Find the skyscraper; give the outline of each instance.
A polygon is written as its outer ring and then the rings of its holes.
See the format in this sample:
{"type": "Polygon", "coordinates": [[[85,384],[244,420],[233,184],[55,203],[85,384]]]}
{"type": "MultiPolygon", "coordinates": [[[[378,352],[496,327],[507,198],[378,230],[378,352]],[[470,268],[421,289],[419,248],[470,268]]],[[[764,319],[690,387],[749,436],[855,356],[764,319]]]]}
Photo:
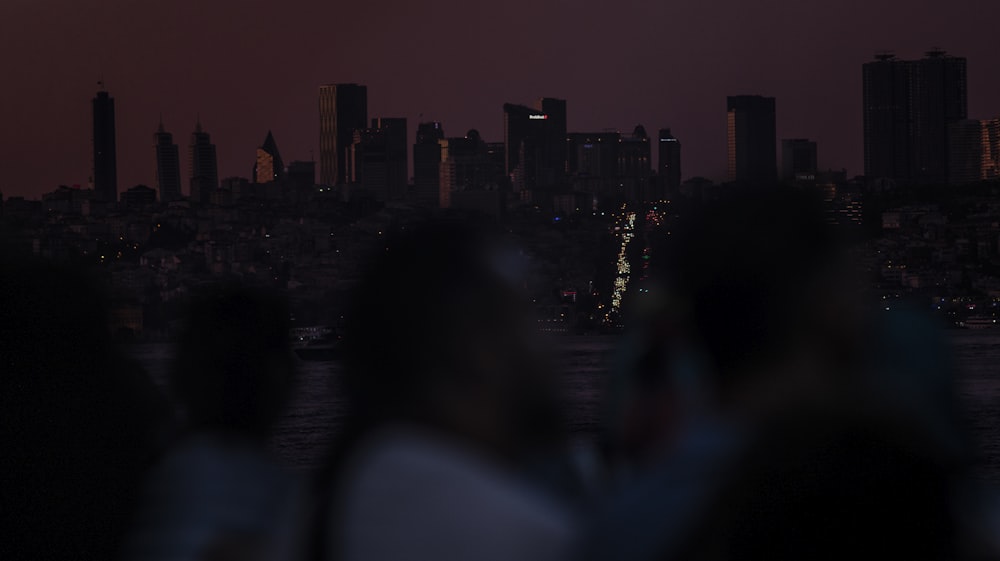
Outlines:
{"type": "Polygon", "coordinates": [[[806,139],[782,139],[782,167],[781,180],[789,182],[804,182],[815,181],[818,172],[817,159],[817,143],[806,139]]]}
{"type": "Polygon", "coordinates": [[[444,132],[440,122],[426,122],[418,124],[415,143],[413,147],[414,175],[414,195],[417,201],[424,204],[437,206],[439,200],[440,186],[440,167],[442,156],[442,149],[439,143],[444,137],[444,132]]]}
{"type": "Polygon", "coordinates": [[[253,183],[266,183],[279,180],[284,176],[285,172],[284,165],[277,146],[271,131],[269,130],[264,142],[256,151],[256,156],[252,179],[253,183]]]}
{"type": "Polygon", "coordinates": [[[727,171],[729,181],[758,184],[775,182],[776,177],[776,153],[775,98],[756,95],[741,95],[727,97],[727,146],[728,150],[727,171]]]}
{"type": "Polygon", "coordinates": [[[875,60],[862,65],[863,92],[865,175],[871,180],[889,180],[903,184],[942,184],[948,179],[948,127],[950,123],[967,118],[966,58],[947,56],[944,51],[933,50],[926,53],[926,58],[916,61],[903,61],[890,54],[878,54],[875,60]]]}
{"type": "Polygon", "coordinates": [[[651,173],[651,149],[648,135],[642,125],[635,125],[632,135],[619,138],[618,163],[618,176],[622,178],[639,179],[647,179],[651,173]]]}
{"type": "Polygon", "coordinates": [[[218,172],[216,148],[211,142],[209,133],[203,131],[199,120],[194,131],[191,136],[190,148],[190,199],[192,203],[205,205],[211,202],[211,197],[218,187],[218,172]]]}
{"type": "Polygon", "coordinates": [[[407,161],[406,122],[405,118],[375,118],[370,128],[358,129],[354,130],[354,139],[347,153],[347,174],[349,181],[372,191],[377,199],[383,201],[398,199],[404,196],[407,183],[407,161]]]}
{"type": "Polygon", "coordinates": [[[165,131],[161,120],[157,131],[154,135],[154,144],[156,167],[156,189],[158,189],[161,202],[167,203],[181,199],[181,178],[178,146],[173,142],[172,134],[165,131]]]}
{"type": "Polygon", "coordinates": [[[348,182],[347,165],[346,159],[354,139],[354,130],[367,127],[367,86],[355,84],[329,84],[319,87],[320,147],[320,183],[327,185],[343,184],[348,182]]]}
{"type": "Polygon", "coordinates": [[[681,144],[677,138],[673,136],[670,129],[659,129],[658,156],[658,175],[666,188],[672,190],[679,188],[681,181],[681,144]]]}
{"type": "Polygon", "coordinates": [[[95,194],[99,201],[116,202],[118,194],[117,184],[115,114],[114,99],[104,90],[98,92],[92,101],[93,117],[93,178],[95,194]]]}
{"type": "Polygon", "coordinates": [[[879,54],[876,60],[862,65],[863,81],[864,174],[870,179],[890,179],[900,181],[909,180],[911,171],[910,160],[912,156],[910,130],[910,62],[898,60],[890,54],[879,54]]]}
{"type": "Polygon", "coordinates": [[[949,123],[967,118],[967,83],[965,58],[948,56],[943,50],[934,49],[926,53],[926,57],[913,63],[911,75],[912,119],[914,146],[914,179],[916,183],[944,185],[948,179],[948,127],[949,123]]]}
{"type": "Polygon", "coordinates": [[[1000,179],[1000,118],[984,120],[966,120],[954,121],[949,124],[949,183],[955,185],[1000,179]]]}
{"type": "Polygon", "coordinates": [[[537,108],[507,103],[504,107],[505,172],[512,181],[515,191],[549,188],[563,178],[566,171],[566,101],[552,98],[542,98],[537,108]]]}
{"type": "Polygon", "coordinates": [[[550,185],[557,183],[565,177],[567,165],[567,100],[552,98],[541,98],[535,106],[548,117],[543,124],[541,156],[541,174],[543,182],[550,185]]]}

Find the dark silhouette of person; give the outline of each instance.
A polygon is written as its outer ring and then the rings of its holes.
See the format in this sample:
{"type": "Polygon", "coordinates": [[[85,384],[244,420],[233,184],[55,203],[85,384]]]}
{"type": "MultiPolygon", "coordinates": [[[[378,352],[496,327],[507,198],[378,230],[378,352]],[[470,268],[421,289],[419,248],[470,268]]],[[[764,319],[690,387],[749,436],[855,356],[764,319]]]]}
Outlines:
{"type": "Polygon", "coordinates": [[[184,324],[176,338],[170,373],[170,389],[181,410],[183,427],[180,435],[150,474],[145,486],[144,503],[126,551],[127,559],[227,559],[266,558],[274,555],[295,504],[296,479],[268,453],[267,440],[272,426],[284,411],[296,369],[289,342],[289,310],[285,297],[275,292],[232,283],[202,286],[190,297],[184,324]]]}
{"type": "Polygon", "coordinates": [[[767,188],[731,193],[693,213],[653,255],[660,301],[672,327],[667,338],[645,337],[636,357],[661,356],[649,363],[636,359],[636,385],[657,388],[671,406],[696,399],[674,423],[665,441],[647,444],[645,471],[614,494],[596,517],[582,549],[587,558],[670,559],[829,559],[859,558],[957,559],[969,552],[957,513],[963,507],[957,491],[966,477],[972,450],[960,415],[946,346],[927,319],[904,310],[876,314],[839,236],[828,224],[819,198],[801,190],[767,188]]]}
{"type": "Polygon", "coordinates": [[[3,256],[0,268],[0,500],[1,523],[0,556],[5,559],[116,559],[135,513],[142,476],[159,451],[170,410],[144,371],[122,354],[111,339],[107,301],[97,282],[81,270],[19,257],[3,256]]]}
{"type": "Polygon", "coordinates": [[[562,425],[551,373],[540,356],[538,333],[519,288],[518,253],[490,231],[457,220],[442,219],[400,229],[378,250],[353,297],[345,331],[343,388],[352,405],[351,418],[327,470],[322,492],[327,500],[318,519],[313,551],[321,559],[550,559],[562,557],[570,544],[573,528],[568,510],[523,474],[529,465],[562,445],[562,425]]]}

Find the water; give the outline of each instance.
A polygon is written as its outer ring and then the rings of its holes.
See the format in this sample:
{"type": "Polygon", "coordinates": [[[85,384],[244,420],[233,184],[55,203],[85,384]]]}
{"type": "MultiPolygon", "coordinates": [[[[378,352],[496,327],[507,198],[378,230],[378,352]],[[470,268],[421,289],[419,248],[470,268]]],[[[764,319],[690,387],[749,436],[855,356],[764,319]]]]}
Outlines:
{"type": "MultiPolygon", "coordinates": [[[[288,412],[275,428],[272,444],[276,453],[294,469],[305,471],[321,465],[324,455],[348,411],[337,389],[340,368],[335,362],[317,361],[301,361],[299,380],[288,412]]],[[[981,452],[981,477],[1000,484],[1000,371],[1000,330],[981,330],[949,333],[958,367],[958,388],[981,452]]],[[[569,336],[558,339],[556,363],[560,369],[561,390],[571,432],[580,437],[596,434],[601,424],[604,381],[617,339],[605,336],[569,336]]],[[[133,346],[133,355],[144,364],[157,384],[164,385],[169,347],[163,343],[133,346]]]]}
{"type": "Polygon", "coordinates": [[[1000,484],[1000,369],[1000,330],[957,331],[950,337],[958,370],[958,390],[963,402],[971,430],[979,443],[980,460],[980,472],[984,478],[1000,484]]]}

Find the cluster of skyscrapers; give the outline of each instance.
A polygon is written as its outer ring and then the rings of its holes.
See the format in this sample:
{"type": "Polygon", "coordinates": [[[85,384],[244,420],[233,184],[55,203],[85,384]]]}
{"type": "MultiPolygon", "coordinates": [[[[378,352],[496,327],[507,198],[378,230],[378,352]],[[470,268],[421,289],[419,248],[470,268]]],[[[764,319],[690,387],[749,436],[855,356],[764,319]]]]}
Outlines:
{"type": "MultiPolygon", "coordinates": [[[[105,91],[99,91],[92,101],[93,113],[93,174],[92,179],[95,196],[99,201],[112,202],[118,201],[114,99],[105,91]]],[[[207,132],[203,131],[199,120],[192,135],[189,147],[189,192],[191,200],[207,203],[219,184],[216,148],[207,132]]],[[[154,150],[156,166],[155,186],[163,203],[182,199],[181,188],[182,180],[178,147],[173,140],[173,135],[165,130],[162,121],[154,135],[154,150]]]]}
{"type": "Polygon", "coordinates": [[[529,203],[541,194],[545,197],[583,191],[596,194],[616,190],[641,191],[655,175],[675,187],[680,181],[680,143],[666,128],[660,132],[660,173],[652,173],[650,139],[641,126],[630,137],[617,132],[567,133],[567,101],[553,98],[542,98],[533,107],[508,103],[503,106],[504,141],[487,143],[474,128],[463,136],[447,137],[440,121],[419,122],[412,150],[413,164],[412,185],[408,180],[407,126],[404,118],[368,118],[366,86],[355,84],[333,84],[319,87],[320,134],[320,183],[327,185],[355,185],[367,189],[381,200],[404,198],[446,208],[455,206],[488,210],[502,204],[503,192],[529,203]]]}
{"type": "MultiPolygon", "coordinates": [[[[652,139],[641,125],[625,135],[616,130],[568,132],[566,100],[544,97],[532,106],[508,103],[503,106],[503,141],[486,143],[474,129],[459,137],[447,137],[440,121],[418,122],[412,151],[413,173],[409,174],[410,145],[406,118],[369,117],[366,85],[347,83],[319,87],[319,185],[355,187],[379,200],[406,199],[435,206],[494,207],[508,195],[526,203],[568,194],[650,199],[681,184],[681,144],[669,129],[660,129],[652,139]],[[658,154],[658,167],[652,167],[653,144],[658,154]]],[[[1000,119],[974,120],[967,119],[966,59],[932,49],[921,60],[901,60],[890,54],[881,54],[863,66],[864,169],[868,183],[902,185],[955,184],[1000,178],[1000,119]]],[[[815,181],[818,171],[816,142],[799,138],[781,140],[781,168],[777,166],[776,106],[774,97],[740,95],[727,98],[727,181],[745,184],[815,181]]],[[[189,199],[196,204],[210,204],[220,187],[215,145],[199,121],[190,137],[188,175],[182,178],[178,147],[161,123],[154,135],[157,189],[163,203],[182,199],[182,183],[187,180],[189,199]]],[[[93,183],[96,199],[112,202],[118,199],[114,100],[102,87],[93,100],[93,183]]],[[[315,185],[315,162],[291,162],[286,168],[270,130],[256,153],[251,180],[230,177],[222,181],[224,191],[239,183],[268,184],[293,179],[296,184],[315,185]]]]}
{"type": "Polygon", "coordinates": [[[918,60],[902,60],[889,53],[877,54],[874,61],[863,64],[864,144],[865,175],[871,181],[880,181],[898,185],[928,185],[959,184],[1000,178],[1000,155],[997,150],[1000,137],[1000,120],[969,120],[967,104],[967,63],[966,58],[951,56],[938,48],[925,53],[925,57],[918,60]]]}

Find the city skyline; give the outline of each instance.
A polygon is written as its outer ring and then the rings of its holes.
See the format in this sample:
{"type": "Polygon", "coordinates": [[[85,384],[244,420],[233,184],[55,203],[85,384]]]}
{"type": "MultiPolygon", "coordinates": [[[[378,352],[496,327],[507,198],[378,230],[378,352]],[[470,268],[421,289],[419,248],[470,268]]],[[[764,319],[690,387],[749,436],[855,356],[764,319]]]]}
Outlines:
{"type": "Polygon", "coordinates": [[[541,94],[568,100],[568,131],[591,131],[611,127],[626,133],[641,123],[649,132],[668,127],[684,144],[684,177],[703,176],[718,180],[725,176],[725,115],[718,110],[726,95],[757,94],[777,98],[777,138],[810,138],[820,144],[820,168],[846,168],[851,176],[862,173],[861,65],[881,50],[892,50],[902,58],[916,58],[935,45],[969,60],[969,118],[989,119],[1000,115],[1000,76],[988,71],[997,59],[990,26],[1000,7],[959,0],[946,10],[927,2],[868,2],[861,20],[860,5],[821,6],[779,1],[752,9],[734,1],[685,6],[632,3],[609,12],[592,3],[510,3],[504,8],[479,8],[446,1],[432,6],[384,6],[385,24],[348,26],[334,37],[322,31],[332,18],[366,22],[374,8],[291,2],[267,21],[256,20],[230,2],[175,2],[168,14],[149,13],[128,3],[102,2],[97,9],[53,0],[4,3],[0,20],[12,27],[2,35],[10,53],[20,44],[36,45],[30,57],[14,59],[12,73],[23,78],[3,96],[3,121],[27,134],[0,147],[13,161],[26,162],[0,188],[5,195],[36,197],[60,184],[85,184],[91,165],[86,105],[101,77],[117,100],[119,189],[153,182],[149,139],[161,114],[175,135],[190,131],[198,113],[219,148],[219,176],[244,175],[263,131],[273,130],[287,161],[319,159],[315,89],[323,83],[361,83],[370,86],[370,114],[407,117],[412,144],[417,122],[438,120],[449,131],[479,130],[488,142],[502,139],[502,103],[530,104],[541,94]],[[250,80],[262,63],[280,69],[270,80],[250,80]],[[514,32],[524,40],[513,47],[503,38],[514,32]],[[760,40],[762,24],[775,30],[760,40]],[[452,53],[453,61],[439,57],[441,48],[452,53]],[[379,45],[371,50],[353,48],[362,44],[379,45]]]}

